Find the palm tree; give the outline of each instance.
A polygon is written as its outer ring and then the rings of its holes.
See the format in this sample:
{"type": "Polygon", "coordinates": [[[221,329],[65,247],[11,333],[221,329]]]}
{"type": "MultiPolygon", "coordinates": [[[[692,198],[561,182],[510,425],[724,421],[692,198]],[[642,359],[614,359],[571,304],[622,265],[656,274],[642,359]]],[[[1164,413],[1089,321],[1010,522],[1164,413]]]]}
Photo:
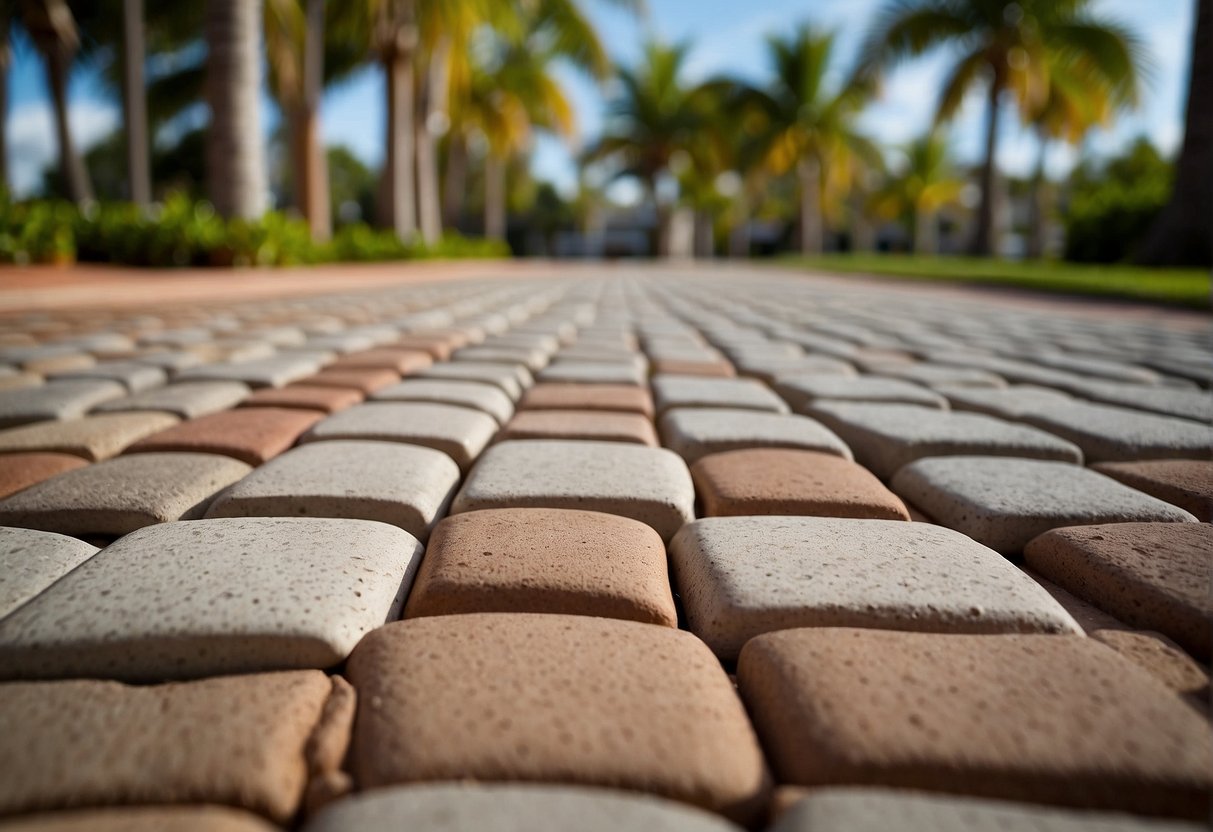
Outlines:
{"type": "Polygon", "coordinates": [[[126,140],[129,192],[131,201],[142,207],[151,203],[150,149],[144,88],[144,65],[145,55],[143,31],[143,0],[123,0],[123,76],[122,95],[126,140]]]}
{"type": "Polygon", "coordinates": [[[386,84],[385,153],[378,205],[379,221],[383,227],[393,229],[400,238],[411,238],[416,232],[415,140],[414,121],[415,94],[414,59],[419,40],[416,0],[370,0],[372,47],[383,70],[386,84]]]}
{"type": "Polygon", "coordinates": [[[838,213],[840,199],[851,187],[866,161],[877,165],[879,153],[873,144],[858,132],[854,122],[871,95],[871,84],[859,77],[832,90],[828,82],[836,40],[833,33],[818,33],[803,25],[787,35],[768,37],[767,44],[774,75],[768,89],[750,89],[749,98],[763,113],[769,124],[765,140],[765,163],[776,176],[795,171],[798,182],[800,207],[799,233],[801,253],[816,254],[822,251],[825,219],[838,213]]]}
{"type": "Polygon", "coordinates": [[[913,231],[913,249],[916,254],[936,254],[938,249],[938,210],[957,201],[965,183],[958,173],[950,156],[947,140],[935,130],[905,146],[906,167],[873,196],[872,203],[875,214],[889,219],[909,217],[913,231]]]}
{"type": "Polygon", "coordinates": [[[12,54],[10,38],[11,34],[11,22],[13,15],[12,0],[0,0],[0,196],[8,193],[7,148],[8,82],[8,72],[11,65],[12,54]]]}
{"type": "Polygon", "coordinates": [[[996,155],[1001,103],[1004,92],[1012,93],[1025,114],[1035,112],[1048,95],[1051,55],[1061,54],[1090,63],[1092,71],[1119,82],[1136,75],[1135,41],[1126,30],[1089,12],[1090,0],[888,0],[861,49],[860,76],[872,76],[885,65],[922,54],[944,44],[956,45],[961,53],[944,85],[937,110],[937,121],[950,119],[958,110],[967,92],[979,83],[985,83],[987,103],[984,156],[980,176],[981,198],[971,249],[974,254],[993,254],[998,220],[996,213],[996,155]]]}
{"type": "Polygon", "coordinates": [[[1149,265],[1213,265],[1213,232],[1210,228],[1210,219],[1213,215],[1213,84],[1208,83],[1213,74],[1213,0],[1196,0],[1195,18],[1184,138],[1176,169],[1175,185],[1169,203],[1155,221],[1137,258],[1138,262],[1149,265]]]}
{"type": "Polygon", "coordinates": [[[611,160],[616,164],[615,176],[632,176],[640,181],[656,210],[658,222],[657,251],[661,257],[670,254],[671,206],[658,195],[658,182],[669,175],[671,160],[687,152],[704,120],[699,101],[683,80],[682,73],[688,50],[687,44],[666,45],[652,41],[645,45],[640,65],[633,69],[621,69],[618,74],[620,92],[608,103],[608,121],[604,133],[586,155],[586,160],[611,160]]]}
{"type": "Polygon", "coordinates": [[[93,190],[87,169],[75,143],[69,121],[67,95],[67,86],[72,62],[80,46],[80,32],[72,11],[65,0],[21,0],[20,7],[22,24],[45,61],[49,88],[52,94],[59,153],[59,165],[71,199],[80,205],[93,200],[93,190]]]}

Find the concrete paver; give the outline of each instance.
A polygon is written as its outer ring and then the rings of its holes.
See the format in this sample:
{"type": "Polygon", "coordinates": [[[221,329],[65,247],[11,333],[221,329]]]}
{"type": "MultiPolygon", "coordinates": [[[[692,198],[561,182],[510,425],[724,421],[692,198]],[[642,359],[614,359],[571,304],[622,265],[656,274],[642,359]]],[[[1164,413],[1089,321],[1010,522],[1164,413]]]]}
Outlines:
{"type": "Polygon", "coordinates": [[[650,393],[645,388],[629,384],[620,385],[606,384],[559,384],[539,383],[527,390],[519,403],[519,409],[532,410],[554,409],[559,410],[598,410],[612,412],[635,412],[652,419],[654,413],[654,406],[650,393]]]}
{"type": "Polygon", "coordinates": [[[46,452],[7,453],[0,458],[0,496],[1,499],[59,474],[85,466],[89,463],[80,457],[72,454],[46,452]]]}
{"type": "Polygon", "coordinates": [[[851,450],[838,436],[820,423],[810,418],[787,414],[718,407],[679,407],[665,412],[660,419],[660,431],[665,444],[691,464],[709,454],[751,448],[782,448],[818,451],[833,454],[848,460],[852,458],[851,450]]]}
{"type": "Polygon", "coordinates": [[[95,406],[109,399],[116,399],[126,395],[126,390],[120,383],[107,380],[65,380],[34,387],[0,390],[0,428],[10,428],[37,422],[75,419],[82,416],[95,406]]]}
{"type": "Polygon", "coordinates": [[[0,620],[25,604],[60,578],[95,554],[98,548],[73,538],[57,534],[25,529],[0,527],[0,620]]]}
{"type": "Polygon", "coordinates": [[[300,441],[304,443],[331,440],[370,440],[420,445],[443,452],[455,461],[463,471],[467,469],[496,433],[498,424],[488,415],[465,407],[421,402],[377,402],[358,405],[331,416],[316,424],[300,441]]]}
{"type": "Polygon", "coordinates": [[[644,445],[654,447],[659,444],[656,432],[651,422],[643,415],[634,413],[552,409],[548,410],[525,410],[518,413],[502,428],[498,440],[547,439],[609,441],[644,445]]]}
{"type": "Polygon", "coordinates": [[[1145,460],[1133,462],[1098,463],[1092,466],[1095,470],[1124,484],[1189,511],[1203,522],[1213,522],[1213,460],[1192,459],[1188,460],[1145,460]]]}
{"type": "Polygon", "coordinates": [[[9,832],[157,832],[169,828],[177,832],[274,832],[279,828],[256,816],[244,811],[213,806],[107,808],[43,813],[24,816],[6,822],[4,828],[9,832]]]}
{"type": "Polygon", "coordinates": [[[101,403],[92,410],[98,413],[141,411],[164,411],[185,420],[232,408],[249,397],[249,388],[241,382],[218,381],[210,382],[199,381],[176,384],[172,384],[101,403]]]}
{"type": "Polygon", "coordinates": [[[181,420],[170,413],[151,411],[97,414],[67,421],[39,423],[0,431],[0,454],[19,452],[48,452],[72,454],[89,461],[107,460],[142,438],[170,428],[181,420]]]}
{"type": "Polygon", "coordinates": [[[789,413],[788,405],[766,386],[752,379],[707,378],[692,376],[657,376],[652,379],[652,389],[658,415],[672,408],[708,408],[745,409],[785,414],[789,413]]]}
{"type": "Polygon", "coordinates": [[[277,388],[263,388],[254,392],[240,404],[244,407],[261,408],[284,408],[316,411],[326,414],[331,414],[350,407],[363,401],[364,397],[363,393],[353,388],[337,386],[317,386],[301,383],[294,383],[285,387],[277,388]]]}
{"type": "Polygon", "coordinates": [[[218,412],[186,421],[142,439],[126,449],[129,454],[146,453],[185,452],[220,454],[254,465],[260,465],[291,447],[302,434],[323,418],[321,413],[298,409],[250,407],[218,412]]]}
{"type": "Polygon", "coordinates": [[[370,396],[372,401],[410,401],[463,406],[481,411],[493,417],[500,425],[508,422],[514,412],[514,402],[498,386],[483,382],[413,378],[378,390],[370,396]]]}

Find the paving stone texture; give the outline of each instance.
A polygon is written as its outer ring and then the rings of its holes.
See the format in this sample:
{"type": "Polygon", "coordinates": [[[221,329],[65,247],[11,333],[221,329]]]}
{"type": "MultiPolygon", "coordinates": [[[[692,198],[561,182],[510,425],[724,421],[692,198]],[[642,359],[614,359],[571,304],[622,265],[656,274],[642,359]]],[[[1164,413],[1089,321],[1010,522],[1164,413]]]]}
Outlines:
{"type": "Polygon", "coordinates": [[[0,302],[0,827],[27,830],[183,830],[189,832],[626,829],[776,832],[1193,830],[1213,812],[1210,656],[1213,625],[1213,419],[1207,319],[989,295],[729,268],[461,266],[438,280],[413,263],[372,282],[339,269],[320,281],[247,275],[202,295],[176,274],[151,306],[146,275],[125,295],[98,277],[89,301],[0,302]]]}

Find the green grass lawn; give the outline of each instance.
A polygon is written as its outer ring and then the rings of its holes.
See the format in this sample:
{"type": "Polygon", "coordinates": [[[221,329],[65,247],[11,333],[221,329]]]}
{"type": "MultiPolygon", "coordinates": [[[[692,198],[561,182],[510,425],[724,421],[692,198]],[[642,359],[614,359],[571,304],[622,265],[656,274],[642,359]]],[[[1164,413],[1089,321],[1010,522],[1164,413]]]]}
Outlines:
{"type": "Polygon", "coordinates": [[[1152,269],[1120,265],[1091,265],[1060,262],[1022,262],[963,257],[923,257],[888,254],[830,254],[814,257],[789,256],[780,260],[784,265],[830,272],[851,272],[919,280],[944,281],[981,285],[1016,287],[1048,292],[1148,301],[1204,309],[1210,309],[1210,272],[1202,269],[1152,269]]]}

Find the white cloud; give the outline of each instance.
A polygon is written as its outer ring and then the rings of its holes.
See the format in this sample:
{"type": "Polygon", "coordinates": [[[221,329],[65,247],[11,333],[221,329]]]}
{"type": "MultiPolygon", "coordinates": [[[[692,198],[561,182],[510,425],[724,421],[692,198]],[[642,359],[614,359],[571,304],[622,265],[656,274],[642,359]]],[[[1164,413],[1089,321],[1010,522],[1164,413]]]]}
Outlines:
{"type": "MultiPolygon", "coordinates": [[[[43,169],[58,158],[58,147],[53,118],[53,110],[49,102],[21,104],[10,112],[7,123],[8,157],[10,185],[15,196],[20,197],[28,196],[40,185],[43,169]]],[[[117,107],[98,100],[72,102],[69,112],[69,121],[77,147],[83,154],[120,125],[120,113],[117,107]]]]}

